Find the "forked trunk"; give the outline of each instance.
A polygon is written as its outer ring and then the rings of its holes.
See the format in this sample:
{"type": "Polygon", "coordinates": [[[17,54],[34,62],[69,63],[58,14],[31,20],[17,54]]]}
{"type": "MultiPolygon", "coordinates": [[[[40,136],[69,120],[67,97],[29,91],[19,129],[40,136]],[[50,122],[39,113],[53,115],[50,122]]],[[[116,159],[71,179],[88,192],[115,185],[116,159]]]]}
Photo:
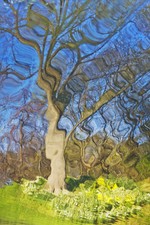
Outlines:
{"type": "Polygon", "coordinates": [[[48,102],[48,107],[46,115],[49,122],[48,132],[47,132],[45,144],[46,146],[46,157],[51,160],[51,173],[48,179],[48,187],[50,191],[50,192],[54,192],[55,194],[59,194],[65,187],[65,180],[64,182],[65,176],[65,164],[64,155],[65,135],[65,131],[59,130],[58,130],[57,126],[59,118],[59,113],[52,101],[51,95],[52,94],[47,92],[48,102]]]}

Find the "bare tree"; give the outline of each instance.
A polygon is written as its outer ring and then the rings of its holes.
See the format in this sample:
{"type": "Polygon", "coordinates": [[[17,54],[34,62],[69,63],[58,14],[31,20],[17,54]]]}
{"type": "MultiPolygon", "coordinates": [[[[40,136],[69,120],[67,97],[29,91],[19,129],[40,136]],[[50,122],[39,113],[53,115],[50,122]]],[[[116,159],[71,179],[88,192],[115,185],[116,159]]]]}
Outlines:
{"type": "MultiPolygon", "coordinates": [[[[146,65],[143,72],[143,67],[137,71],[131,68],[131,64],[134,60],[134,53],[121,55],[117,42],[117,34],[123,30],[129,24],[135,24],[133,13],[139,11],[146,5],[146,1],[125,1],[121,4],[116,0],[109,2],[86,0],[81,1],[59,0],[55,0],[50,2],[45,0],[39,0],[30,4],[26,4],[25,2],[13,4],[10,0],[3,0],[4,5],[3,10],[9,17],[2,16],[0,30],[1,34],[6,34],[10,38],[19,40],[17,42],[28,46],[37,53],[38,71],[38,85],[46,92],[48,104],[46,115],[49,125],[46,137],[46,155],[51,161],[51,174],[48,181],[50,191],[58,193],[65,188],[65,166],[64,151],[66,144],[77,128],[81,127],[86,128],[85,123],[97,112],[104,109],[107,104],[117,98],[122,98],[122,94],[131,88],[134,82],[148,70],[148,65],[146,65]],[[72,127],[68,132],[57,127],[61,116],[66,113],[71,103],[73,107],[72,112],[72,127]],[[105,52],[105,49],[112,40],[114,47],[112,51],[105,52]],[[87,72],[94,64],[98,67],[91,73],[87,72]],[[94,92],[95,86],[97,85],[95,95],[94,92]],[[113,42],[115,38],[116,42],[113,42]]],[[[22,80],[28,80],[37,73],[35,72],[28,70],[28,76],[24,76],[15,70],[14,66],[10,65],[2,69],[2,74],[10,74],[22,80]]],[[[15,58],[16,53],[14,53],[14,59],[16,63],[20,63],[15,58]]],[[[142,48],[143,54],[146,54],[146,50],[142,48]]]]}

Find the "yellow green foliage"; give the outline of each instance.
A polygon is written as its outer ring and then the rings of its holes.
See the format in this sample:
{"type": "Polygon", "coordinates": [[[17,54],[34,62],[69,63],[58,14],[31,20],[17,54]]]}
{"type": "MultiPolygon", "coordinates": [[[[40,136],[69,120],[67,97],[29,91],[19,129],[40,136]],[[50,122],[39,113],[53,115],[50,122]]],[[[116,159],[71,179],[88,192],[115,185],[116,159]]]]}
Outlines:
{"type": "MultiPolygon", "coordinates": [[[[45,191],[44,187],[46,180],[41,177],[36,177],[38,178],[34,181],[23,180],[22,186],[15,184],[9,187],[4,188],[4,193],[9,196],[8,202],[10,202],[10,196],[16,195],[16,202],[12,204],[14,209],[18,204],[20,208],[25,212],[25,208],[29,209],[28,217],[32,214],[32,212],[38,211],[39,215],[42,213],[46,218],[53,213],[56,216],[64,219],[69,218],[74,221],[77,221],[85,223],[98,224],[105,224],[114,223],[118,220],[125,220],[130,217],[140,215],[143,206],[150,203],[150,192],[143,192],[141,188],[141,184],[137,184],[131,180],[129,180],[126,178],[116,178],[112,177],[108,179],[109,178],[100,177],[96,180],[91,180],[86,177],[82,178],[73,181],[73,178],[67,178],[68,186],[71,181],[71,187],[73,191],[66,194],[61,193],[58,197],[45,191]],[[75,185],[75,189],[73,189],[73,184],[75,185]]],[[[1,201],[4,205],[4,194],[1,201]]],[[[29,224],[37,224],[32,222],[29,224]]],[[[4,211],[3,214],[4,217],[4,211]]]]}
{"type": "Polygon", "coordinates": [[[115,178],[107,179],[103,177],[99,177],[96,181],[93,182],[88,186],[89,181],[80,184],[78,188],[73,192],[72,192],[67,195],[61,195],[53,199],[52,202],[53,207],[58,214],[62,217],[68,217],[74,220],[83,222],[98,223],[107,223],[105,224],[111,223],[119,219],[126,219],[129,217],[139,213],[141,211],[141,207],[145,204],[148,204],[150,201],[150,193],[143,193],[138,187],[135,182],[126,178],[121,178],[117,179],[115,178]]]}

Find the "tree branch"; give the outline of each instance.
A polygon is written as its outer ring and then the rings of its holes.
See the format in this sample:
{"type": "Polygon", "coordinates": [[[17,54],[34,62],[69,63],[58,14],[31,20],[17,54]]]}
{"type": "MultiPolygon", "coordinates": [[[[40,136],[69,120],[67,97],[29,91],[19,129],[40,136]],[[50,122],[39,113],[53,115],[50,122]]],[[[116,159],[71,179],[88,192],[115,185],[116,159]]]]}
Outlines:
{"type": "Polygon", "coordinates": [[[74,126],[70,133],[67,135],[66,140],[65,142],[68,143],[66,142],[70,139],[69,138],[78,126],[80,124],[85,120],[95,113],[96,112],[103,106],[113,99],[118,96],[126,90],[131,86],[133,85],[131,83],[127,85],[117,92],[115,92],[115,91],[111,89],[107,91],[100,97],[99,101],[97,101],[91,109],[87,109],[83,112],[82,113],[81,118],[78,123],[74,126]]]}

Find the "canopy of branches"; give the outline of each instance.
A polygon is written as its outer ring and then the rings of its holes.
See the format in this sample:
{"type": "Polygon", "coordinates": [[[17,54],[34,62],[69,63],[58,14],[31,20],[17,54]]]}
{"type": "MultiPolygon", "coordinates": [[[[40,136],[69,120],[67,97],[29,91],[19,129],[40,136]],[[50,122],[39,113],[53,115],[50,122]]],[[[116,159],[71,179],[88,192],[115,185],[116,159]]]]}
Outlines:
{"type": "MultiPolygon", "coordinates": [[[[22,128],[24,143],[28,143],[29,139],[34,136],[38,140],[42,141],[46,131],[46,121],[44,116],[47,105],[46,94],[37,84],[39,78],[44,81],[44,84],[38,83],[44,90],[50,90],[54,104],[59,112],[59,129],[65,129],[68,135],[75,133],[76,138],[83,139],[98,131],[104,136],[108,136],[117,141],[122,141],[129,137],[134,138],[139,142],[143,142],[149,138],[149,121],[148,114],[150,109],[149,96],[149,74],[150,76],[149,49],[150,44],[149,35],[150,30],[149,15],[149,8],[147,0],[128,0],[122,1],[116,0],[110,1],[84,0],[80,1],[62,0],[51,0],[53,1],[39,0],[33,1],[2,0],[0,4],[0,102],[0,150],[3,151],[15,149],[18,150],[20,145],[17,133],[22,128]],[[24,125],[20,128],[20,124],[24,125]]],[[[41,149],[41,143],[37,148],[41,149]]]]}

